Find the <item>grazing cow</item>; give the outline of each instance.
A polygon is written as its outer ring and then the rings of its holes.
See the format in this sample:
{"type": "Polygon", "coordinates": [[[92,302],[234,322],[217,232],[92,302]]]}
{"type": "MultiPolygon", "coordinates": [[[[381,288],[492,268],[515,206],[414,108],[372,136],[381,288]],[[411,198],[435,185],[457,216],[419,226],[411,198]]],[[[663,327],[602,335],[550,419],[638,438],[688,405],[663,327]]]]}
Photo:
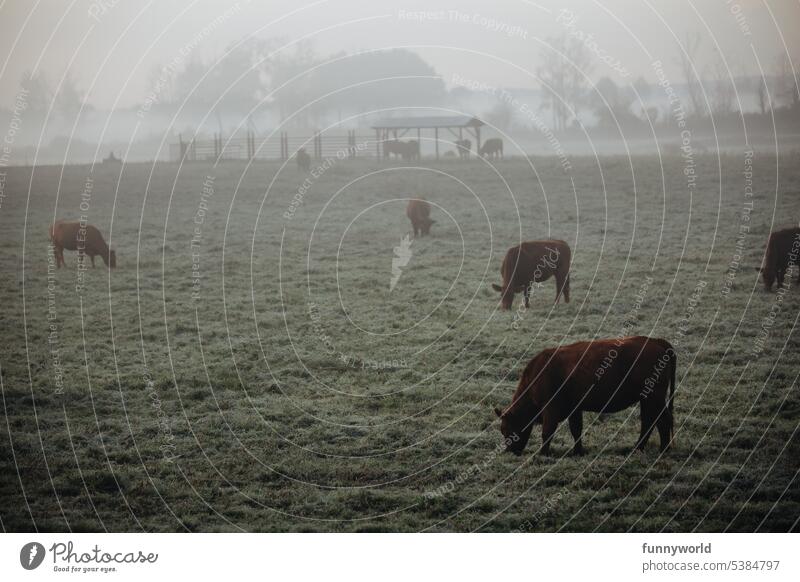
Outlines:
{"type": "MultiPolygon", "coordinates": [[[[800,253],[800,228],[793,227],[776,231],[771,234],[767,244],[767,248],[762,267],[756,269],[762,273],[765,289],[770,292],[774,283],[777,279],[778,288],[782,286],[786,274],[792,266],[798,267],[798,257],[800,253]]],[[[800,268],[799,268],[796,284],[800,284],[800,268]]]]}
{"type": "Polygon", "coordinates": [[[582,411],[606,413],[621,411],[635,405],[640,404],[641,432],[635,448],[643,450],[654,428],[658,428],[661,452],[668,448],[673,438],[673,402],[675,387],[677,355],[667,340],[638,336],[578,343],[544,350],[530,360],[521,377],[511,404],[504,410],[494,408],[501,421],[501,431],[507,444],[507,451],[520,455],[527,444],[534,424],[542,424],[542,454],[549,454],[550,443],[559,423],[567,418],[574,441],[573,454],[584,454],[582,443],[582,411]]]}
{"type": "Polygon", "coordinates": [[[412,224],[415,238],[418,236],[424,236],[430,234],[430,226],[437,221],[429,219],[430,213],[430,204],[426,201],[422,199],[412,199],[408,202],[406,213],[412,224]]]}
{"type": "Polygon", "coordinates": [[[499,138],[492,138],[486,140],[480,148],[479,153],[480,156],[490,158],[503,158],[503,141],[499,138]]]}
{"type": "Polygon", "coordinates": [[[471,141],[468,139],[462,139],[454,141],[458,151],[461,159],[469,159],[471,151],[471,141]]]}
{"type": "Polygon", "coordinates": [[[397,157],[402,157],[405,153],[405,147],[404,143],[398,140],[387,140],[383,142],[383,155],[384,159],[389,158],[393,155],[397,157]]]}
{"type": "Polygon", "coordinates": [[[116,257],[115,252],[109,248],[100,232],[96,227],[87,224],[83,225],[79,222],[69,222],[58,220],[49,227],[49,236],[54,249],[58,269],[65,264],[63,253],[64,249],[78,252],[90,257],[93,268],[95,256],[100,255],[106,265],[111,268],[116,268],[116,257]]]}
{"type": "Polygon", "coordinates": [[[311,160],[311,156],[306,152],[305,148],[300,148],[297,152],[296,156],[297,166],[300,171],[308,172],[310,170],[311,160]]]}
{"type": "Polygon", "coordinates": [[[570,273],[571,252],[567,242],[560,240],[544,240],[524,242],[508,250],[501,266],[502,285],[492,284],[493,289],[501,293],[501,305],[504,310],[511,309],[515,293],[524,293],[524,304],[527,309],[529,304],[531,286],[555,276],[556,284],[556,294],[555,303],[558,303],[562,293],[566,303],[569,303],[570,291],[570,273]]]}
{"type": "Polygon", "coordinates": [[[410,140],[403,143],[405,151],[402,157],[404,161],[418,161],[420,158],[420,143],[416,140],[410,140]]]}

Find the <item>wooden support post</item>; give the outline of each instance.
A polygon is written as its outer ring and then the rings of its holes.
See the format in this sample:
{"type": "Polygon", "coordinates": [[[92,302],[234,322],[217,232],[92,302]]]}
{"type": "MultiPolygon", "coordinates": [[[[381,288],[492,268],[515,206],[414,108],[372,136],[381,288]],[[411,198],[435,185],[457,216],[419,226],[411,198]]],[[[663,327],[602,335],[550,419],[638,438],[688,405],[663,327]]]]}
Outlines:
{"type": "Polygon", "coordinates": [[[376,160],[379,161],[381,160],[381,147],[380,134],[380,130],[376,128],[376,143],[375,141],[376,149],[376,160]]]}
{"type": "Polygon", "coordinates": [[[475,126],[476,146],[476,152],[480,158],[481,139],[480,134],[480,127],[475,126]]]}

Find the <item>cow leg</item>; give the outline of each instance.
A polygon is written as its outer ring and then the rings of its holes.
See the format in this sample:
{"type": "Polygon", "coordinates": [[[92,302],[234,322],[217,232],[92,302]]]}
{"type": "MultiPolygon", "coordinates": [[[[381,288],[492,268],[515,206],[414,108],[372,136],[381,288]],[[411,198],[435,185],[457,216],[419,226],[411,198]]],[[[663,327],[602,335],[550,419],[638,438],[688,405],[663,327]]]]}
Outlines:
{"type": "Polygon", "coordinates": [[[61,247],[56,247],[54,252],[56,257],[57,268],[61,268],[62,265],[65,265],[63,253],[63,248],[61,247]]]}
{"type": "Polygon", "coordinates": [[[524,305],[526,309],[530,307],[530,284],[529,284],[524,287],[523,296],[524,294],[524,305]]]}
{"type": "Polygon", "coordinates": [[[550,455],[550,444],[555,434],[558,423],[547,414],[544,415],[542,430],[542,441],[541,454],[548,456],[550,455]]]}
{"type": "Polygon", "coordinates": [[[777,284],[778,288],[782,287],[784,282],[785,272],[783,269],[779,269],[776,274],[777,278],[777,284]]]}
{"type": "Polygon", "coordinates": [[[670,448],[673,426],[673,421],[672,414],[668,407],[665,407],[661,412],[657,421],[657,428],[659,433],[660,443],[660,450],[663,452],[670,448]]]}
{"type": "Polygon", "coordinates": [[[649,403],[643,401],[640,406],[641,427],[640,436],[636,446],[636,449],[640,451],[644,451],[646,445],[655,427],[655,416],[649,409],[649,403]]]}
{"type": "Polygon", "coordinates": [[[92,268],[95,268],[95,255],[91,255],[90,259],[91,257],[92,268]]]}
{"type": "Polygon", "coordinates": [[[579,456],[583,455],[585,452],[582,445],[582,432],[583,424],[582,411],[576,410],[568,417],[569,427],[574,440],[573,454],[579,456]]]}

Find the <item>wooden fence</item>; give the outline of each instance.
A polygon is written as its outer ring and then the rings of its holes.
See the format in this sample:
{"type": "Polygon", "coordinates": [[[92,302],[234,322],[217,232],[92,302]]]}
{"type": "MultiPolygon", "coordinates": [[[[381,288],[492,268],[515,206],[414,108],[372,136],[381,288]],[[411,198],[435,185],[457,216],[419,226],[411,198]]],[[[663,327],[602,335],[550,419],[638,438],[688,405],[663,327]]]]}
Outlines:
{"type": "Polygon", "coordinates": [[[290,136],[285,132],[270,136],[258,136],[252,131],[243,136],[225,138],[220,134],[214,134],[213,139],[198,139],[184,140],[181,134],[178,143],[170,145],[170,160],[175,161],[194,161],[249,160],[287,160],[294,156],[302,147],[316,160],[330,157],[347,158],[369,158],[373,159],[382,157],[382,142],[376,134],[371,136],[357,135],[356,130],[350,130],[345,134],[339,134],[316,132],[310,136],[290,136]]]}

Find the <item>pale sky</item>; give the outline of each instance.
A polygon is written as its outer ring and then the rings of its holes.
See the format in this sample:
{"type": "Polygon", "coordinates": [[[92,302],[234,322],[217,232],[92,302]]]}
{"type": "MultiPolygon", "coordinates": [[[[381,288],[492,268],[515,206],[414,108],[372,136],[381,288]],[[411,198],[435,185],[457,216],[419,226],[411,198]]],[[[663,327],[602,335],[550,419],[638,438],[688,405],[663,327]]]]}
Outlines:
{"type": "Polygon", "coordinates": [[[675,83],[681,82],[676,66],[677,40],[696,30],[704,36],[700,69],[710,64],[717,44],[735,74],[757,72],[757,58],[765,68],[772,69],[779,54],[788,52],[800,66],[800,0],[714,0],[560,0],[500,0],[493,2],[470,0],[316,0],[284,0],[225,2],[213,0],[182,1],[86,0],[6,0],[0,4],[0,105],[9,107],[19,87],[18,82],[23,72],[40,69],[56,84],[68,71],[94,107],[135,106],[146,96],[153,69],[187,50],[192,58],[207,59],[220,55],[229,44],[250,36],[283,38],[290,42],[307,37],[320,55],[390,47],[409,47],[418,52],[449,82],[454,74],[499,87],[536,87],[535,72],[545,38],[567,31],[591,38],[595,59],[592,78],[607,75],[622,83],[626,81],[598,57],[617,60],[631,73],[629,81],[640,75],[654,82],[652,62],[660,59],[675,83]],[[570,28],[565,27],[565,7],[574,14],[570,28]],[[415,11],[428,12],[423,19],[415,11]]]}

